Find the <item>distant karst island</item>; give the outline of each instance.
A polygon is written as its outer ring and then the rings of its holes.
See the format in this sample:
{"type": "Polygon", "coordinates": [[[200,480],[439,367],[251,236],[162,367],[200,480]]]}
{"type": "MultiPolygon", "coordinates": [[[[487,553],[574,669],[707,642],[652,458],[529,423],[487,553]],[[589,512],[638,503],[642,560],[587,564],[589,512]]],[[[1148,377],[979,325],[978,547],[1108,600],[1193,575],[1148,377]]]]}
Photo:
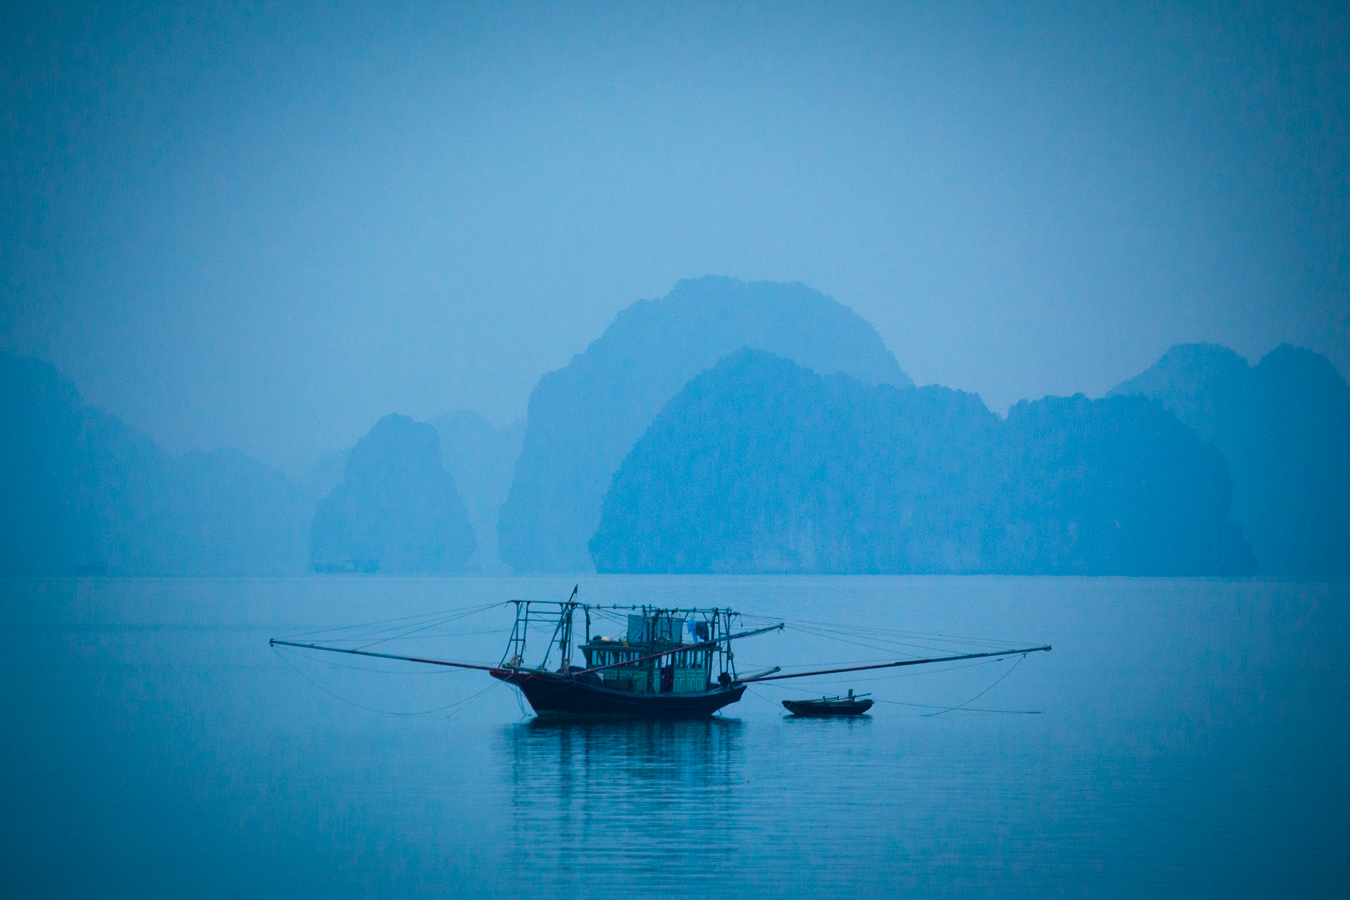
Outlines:
{"type": "Polygon", "coordinates": [[[10,514],[1,525],[0,575],[281,575],[307,572],[489,574],[584,571],[650,573],[942,573],[1333,576],[1350,574],[1350,385],[1327,359],[1306,349],[1278,347],[1254,366],[1227,348],[1207,344],[1175,345],[1154,365],[1101,398],[1051,397],[1019,403],[1001,418],[975,395],[938,386],[915,387],[872,326],[843,305],[803,285],[702,278],[681,282],[663,299],[634,303],[568,365],[539,379],[523,421],[498,429],[472,412],[450,412],[423,424],[401,415],[384,416],[353,448],[321,458],[306,478],[294,479],[232,450],[169,455],[146,435],[83,401],[74,385],[47,362],[0,353],[0,490],[10,514]]]}
{"type": "Polygon", "coordinates": [[[1141,397],[1053,398],[1017,405],[1004,421],[987,410],[976,396],[940,387],[869,386],[840,373],[827,377],[762,351],[743,350],[696,377],[666,406],[626,458],[611,484],[591,550],[601,572],[1147,574],[1249,574],[1257,568],[1249,548],[1229,519],[1230,483],[1223,458],[1156,402],[1141,397]]]}
{"type": "Polygon", "coordinates": [[[460,573],[478,546],[467,513],[453,481],[442,464],[439,435],[434,427],[394,413],[381,419],[349,452],[342,481],[320,502],[314,515],[310,540],[310,562],[317,572],[382,571],[389,573],[460,573]]]}

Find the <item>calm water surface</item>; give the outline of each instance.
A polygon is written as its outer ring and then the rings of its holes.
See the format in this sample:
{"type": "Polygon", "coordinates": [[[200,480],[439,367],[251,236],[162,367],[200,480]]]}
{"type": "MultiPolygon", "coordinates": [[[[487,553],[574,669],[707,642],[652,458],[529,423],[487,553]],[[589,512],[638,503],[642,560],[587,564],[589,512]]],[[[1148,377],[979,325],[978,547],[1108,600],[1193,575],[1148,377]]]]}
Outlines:
{"type": "MultiPolygon", "coordinates": [[[[481,674],[269,649],[266,638],[514,598],[563,599],[573,585],[564,579],[0,580],[0,802],[0,882],[11,897],[369,897],[852,896],[1307,896],[1342,892],[1350,881],[1349,585],[1260,581],[948,578],[589,578],[580,587],[585,601],[734,606],[750,614],[1054,645],[1054,652],[1012,661],[820,682],[816,692],[870,691],[881,701],[863,721],[787,719],[777,701],[802,694],[761,685],[718,718],[699,722],[546,724],[526,716],[512,690],[481,674]],[[970,710],[931,715],[986,691],[970,710]]],[[[886,654],[793,631],[745,641],[737,658],[742,672],[774,664],[876,659],[886,654]]],[[[497,609],[392,646],[496,663],[511,613],[497,609]]]]}

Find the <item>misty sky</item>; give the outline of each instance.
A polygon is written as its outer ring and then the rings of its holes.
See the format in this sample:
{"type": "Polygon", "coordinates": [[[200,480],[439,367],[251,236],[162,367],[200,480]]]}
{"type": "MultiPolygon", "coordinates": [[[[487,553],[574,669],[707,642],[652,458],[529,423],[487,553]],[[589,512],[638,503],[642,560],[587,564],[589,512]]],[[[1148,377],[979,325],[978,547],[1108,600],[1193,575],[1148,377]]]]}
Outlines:
{"type": "Polygon", "coordinates": [[[387,411],[422,416],[469,407],[502,424],[520,415],[539,374],[564,364],[634,300],[665,295],[679,278],[708,274],[807,282],[867,317],[914,380],[978,391],[994,410],[1046,393],[1101,392],[1146,367],[1175,341],[1217,340],[1255,359],[1283,341],[1313,347],[1350,372],[1350,6],[1179,4],[1036,5],[998,13],[977,5],[620,4],[582,7],[237,3],[211,11],[197,3],[129,9],[7,5],[0,14],[3,168],[0,172],[0,324],[3,346],[52,360],[94,401],[176,450],[230,446],[291,466],[350,443],[387,411]]]}

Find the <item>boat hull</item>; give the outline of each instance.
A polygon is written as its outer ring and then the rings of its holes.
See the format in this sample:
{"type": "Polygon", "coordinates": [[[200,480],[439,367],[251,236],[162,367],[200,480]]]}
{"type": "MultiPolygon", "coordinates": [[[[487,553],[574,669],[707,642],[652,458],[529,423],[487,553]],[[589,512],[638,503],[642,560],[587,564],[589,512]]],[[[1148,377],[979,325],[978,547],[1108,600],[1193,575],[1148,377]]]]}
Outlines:
{"type": "Polygon", "coordinates": [[[868,711],[874,703],[870,698],[850,701],[782,701],[782,705],[793,715],[807,717],[853,717],[862,715],[868,711]]]}
{"type": "Polygon", "coordinates": [[[519,688],[536,713],[542,717],[583,717],[588,716],[656,718],[670,719],[707,717],[724,707],[741,699],[746,686],[737,684],[702,692],[640,694],[616,690],[555,673],[530,670],[496,668],[489,671],[492,676],[519,688]]]}

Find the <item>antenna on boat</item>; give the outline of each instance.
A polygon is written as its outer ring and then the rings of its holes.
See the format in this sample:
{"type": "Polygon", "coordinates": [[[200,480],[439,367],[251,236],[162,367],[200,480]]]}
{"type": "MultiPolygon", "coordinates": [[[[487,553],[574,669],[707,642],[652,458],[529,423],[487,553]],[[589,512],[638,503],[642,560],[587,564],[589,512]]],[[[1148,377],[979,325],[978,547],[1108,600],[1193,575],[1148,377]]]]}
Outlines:
{"type": "Polygon", "coordinates": [[[580,586],[575,584],[562,613],[559,625],[562,631],[560,642],[561,664],[561,673],[567,676],[571,667],[571,657],[573,630],[573,617],[577,605],[575,600],[580,586]]]}

